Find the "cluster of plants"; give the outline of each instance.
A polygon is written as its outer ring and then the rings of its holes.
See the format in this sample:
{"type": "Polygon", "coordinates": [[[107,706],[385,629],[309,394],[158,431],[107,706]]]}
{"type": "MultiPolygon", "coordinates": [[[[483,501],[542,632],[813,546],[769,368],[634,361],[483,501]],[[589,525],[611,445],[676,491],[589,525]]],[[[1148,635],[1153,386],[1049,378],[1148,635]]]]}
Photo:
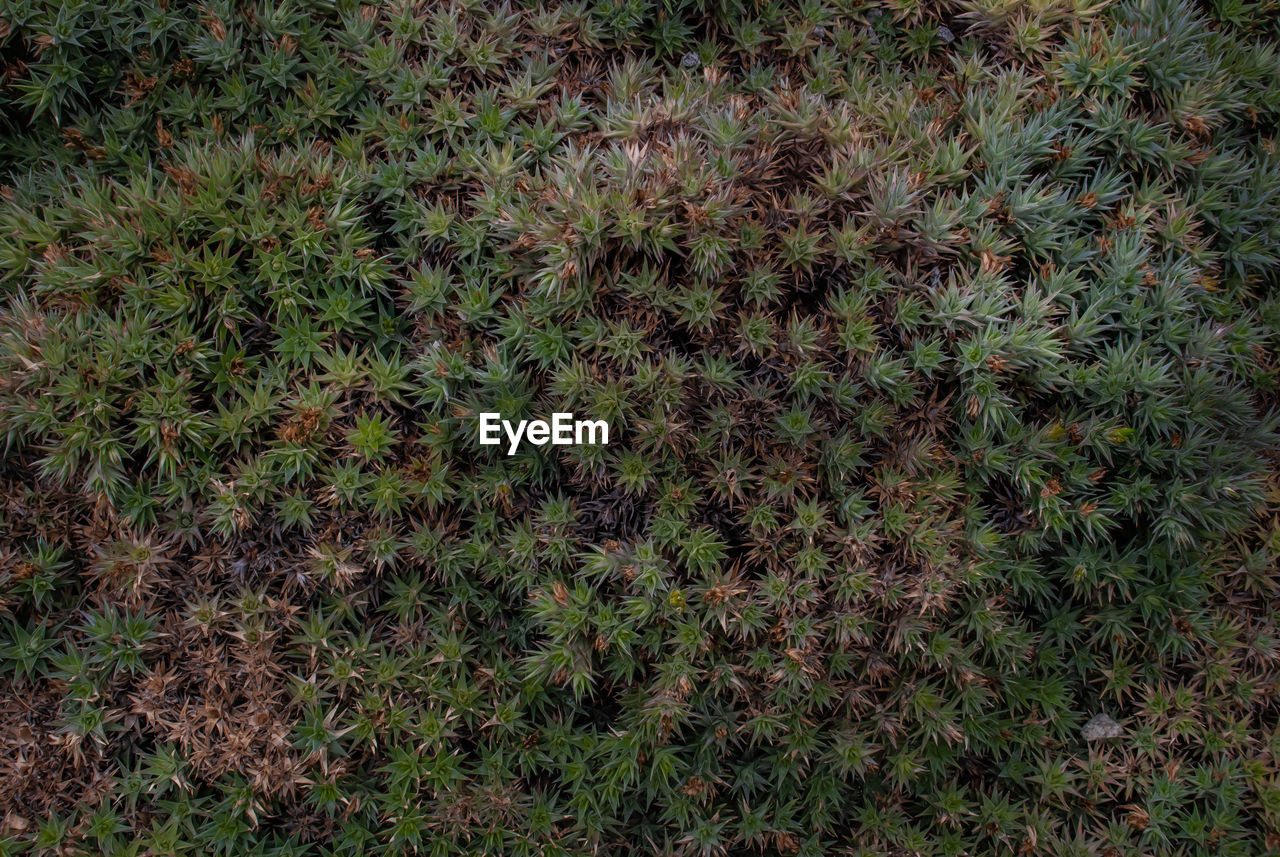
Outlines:
{"type": "Polygon", "coordinates": [[[406,854],[1257,855],[1280,851],[1280,150],[1280,7],[1275,0],[610,0],[571,2],[0,0],[0,855],[406,854]],[[520,420],[567,412],[610,422],[608,446],[480,446],[479,412],[520,420]]]}

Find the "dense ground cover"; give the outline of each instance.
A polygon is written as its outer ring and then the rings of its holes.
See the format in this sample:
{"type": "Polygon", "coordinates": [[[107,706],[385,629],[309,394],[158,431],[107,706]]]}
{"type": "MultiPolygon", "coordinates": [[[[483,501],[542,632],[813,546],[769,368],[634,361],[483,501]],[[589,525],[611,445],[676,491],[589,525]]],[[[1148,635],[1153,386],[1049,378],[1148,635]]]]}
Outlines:
{"type": "Polygon", "coordinates": [[[1280,356],[1280,8],[1263,2],[773,2],[626,0],[592,3],[109,2],[0,1],[0,433],[0,854],[1258,854],[1280,850],[1280,503],[1276,427],[1280,356]],[[478,411],[523,419],[566,410],[612,422],[609,446],[498,448],[476,443],[478,411]]]}

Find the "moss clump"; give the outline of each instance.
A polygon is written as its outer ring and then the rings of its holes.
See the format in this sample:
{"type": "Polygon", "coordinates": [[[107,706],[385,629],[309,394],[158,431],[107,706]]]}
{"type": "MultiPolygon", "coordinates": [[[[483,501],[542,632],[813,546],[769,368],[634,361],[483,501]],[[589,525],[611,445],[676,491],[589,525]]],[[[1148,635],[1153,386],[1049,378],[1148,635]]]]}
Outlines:
{"type": "Polygon", "coordinates": [[[0,433],[0,854],[1105,854],[1260,855],[1280,843],[1277,410],[1280,336],[1280,69],[1275,2],[759,3],[623,0],[596,3],[0,2],[0,433]],[[610,422],[609,445],[486,447],[476,437],[482,411],[516,421],[565,412],[610,422]]]}

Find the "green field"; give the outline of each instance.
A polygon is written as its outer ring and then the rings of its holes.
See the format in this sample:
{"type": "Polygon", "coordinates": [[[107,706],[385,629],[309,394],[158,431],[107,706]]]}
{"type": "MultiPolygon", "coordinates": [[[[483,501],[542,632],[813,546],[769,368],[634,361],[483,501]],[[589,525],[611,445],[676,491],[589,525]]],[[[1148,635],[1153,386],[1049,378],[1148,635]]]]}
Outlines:
{"type": "Polygon", "coordinates": [[[345,0],[0,0],[0,855],[357,855],[986,857],[1256,857],[1280,853],[1280,5],[1279,0],[773,0],[349,2],[345,0]],[[561,413],[608,424],[608,443],[482,443],[481,413],[520,423],[561,413]]]}

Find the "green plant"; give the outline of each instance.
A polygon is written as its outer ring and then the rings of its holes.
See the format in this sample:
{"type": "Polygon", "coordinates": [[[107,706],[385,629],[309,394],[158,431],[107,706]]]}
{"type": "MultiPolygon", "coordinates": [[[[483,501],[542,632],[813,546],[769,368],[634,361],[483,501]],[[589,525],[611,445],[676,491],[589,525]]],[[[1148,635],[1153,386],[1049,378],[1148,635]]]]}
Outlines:
{"type": "Polygon", "coordinates": [[[1075,2],[616,0],[584,3],[0,2],[0,484],[0,798],[0,853],[451,854],[1265,854],[1280,835],[1276,761],[1277,437],[1280,81],[1275,0],[1075,2]],[[478,414],[524,419],[566,412],[610,421],[608,446],[481,446],[478,414]]]}

